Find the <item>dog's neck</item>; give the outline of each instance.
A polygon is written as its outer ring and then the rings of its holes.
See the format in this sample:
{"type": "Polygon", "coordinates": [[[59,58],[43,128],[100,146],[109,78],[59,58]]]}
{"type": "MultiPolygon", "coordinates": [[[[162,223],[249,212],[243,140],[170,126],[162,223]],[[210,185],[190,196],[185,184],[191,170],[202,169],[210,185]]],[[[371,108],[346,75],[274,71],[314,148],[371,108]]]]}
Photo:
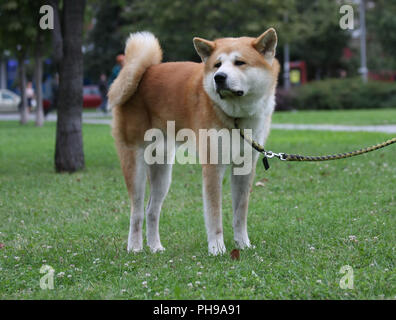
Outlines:
{"type": "Polygon", "coordinates": [[[225,127],[230,129],[235,128],[235,118],[239,118],[239,124],[240,128],[251,129],[255,130],[259,126],[264,124],[266,119],[271,116],[274,110],[275,106],[275,93],[268,96],[263,96],[259,99],[252,102],[246,99],[244,104],[243,98],[238,98],[242,101],[235,102],[230,105],[235,107],[231,110],[236,110],[237,112],[230,114],[230,106],[229,101],[218,101],[212,100],[212,105],[215,111],[223,123],[225,127]],[[243,113],[244,109],[242,109],[243,105],[253,111],[249,112],[244,112],[243,113]]]}

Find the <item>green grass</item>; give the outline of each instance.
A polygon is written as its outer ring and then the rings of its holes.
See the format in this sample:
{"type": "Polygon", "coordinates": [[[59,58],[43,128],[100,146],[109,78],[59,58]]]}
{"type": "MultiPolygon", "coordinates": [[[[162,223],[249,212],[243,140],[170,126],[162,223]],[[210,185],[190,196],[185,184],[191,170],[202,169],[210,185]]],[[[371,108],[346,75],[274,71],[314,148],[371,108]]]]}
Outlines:
{"type": "MultiPolygon", "coordinates": [[[[109,127],[100,125],[84,125],[85,170],[75,174],[55,174],[53,168],[55,124],[49,122],[42,128],[35,128],[32,123],[23,128],[15,122],[0,122],[0,243],[5,245],[0,250],[0,299],[303,299],[396,299],[395,257],[396,203],[395,187],[396,175],[396,148],[392,146],[384,150],[350,159],[324,163],[286,163],[273,160],[269,171],[265,172],[260,163],[257,169],[256,181],[265,178],[264,186],[254,186],[251,195],[248,224],[250,239],[255,248],[242,251],[240,261],[230,260],[230,252],[233,248],[231,202],[228,176],[224,183],[223,209],[224,231],[227,253],[219,257],[208,257],[201,198],[201,174],[199,165],[175,166],[172,185],[162,210],[160,229],[161,239],[166,251],[160,254],[152,254],[147,250],[138,254],[127,254],[126,249],[129,221],[129,203],[109,127]],[[39,285],[40,267],[46,263],[55,269],[55,290],[42,290],[39,285]],[[343,265],[351,265],[354,271],[354,290],[341,290],[338,284],[342,276],[339,271],[343,265]]],[[[271,149],[306,154],[343,152],[379,142],[391,136],[384,134],[301,131],[295,132],[273,130],[267,146],[271,149]]]]}
{"type": "Polygon", "coordinates": [[[273,118],[273,123],[284,123],[307,124],[328,124],[351,125],[377,125],[396,124],[396,109],[372,109],[370,110],[353,110],[331,111],[305,111],[283,112],[275,112],[273,118]]]}

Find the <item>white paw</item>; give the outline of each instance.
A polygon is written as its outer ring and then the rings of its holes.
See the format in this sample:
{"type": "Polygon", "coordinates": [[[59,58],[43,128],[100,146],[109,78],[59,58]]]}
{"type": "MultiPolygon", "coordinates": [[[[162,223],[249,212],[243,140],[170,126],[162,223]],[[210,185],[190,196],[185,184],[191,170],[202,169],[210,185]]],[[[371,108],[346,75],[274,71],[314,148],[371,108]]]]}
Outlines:
{"type": "Polygon", "coordinates": [[[223,241],[221,240],[217,240],[209,242],[208,249],[209,247],[209,254],[215,256],[223,254],[226,252],[226,248],[223,241]]]}
{"type": "Polygon", "coordinates": [[[142,251],[143,250],[143,246],[140,244],[138,244],[128,243],[127,250],[128,253],[137,253],[142,251]]]}
{"type": "Polygon", "coordinates": [[[149,247],[152,253],[162,252],[166,250],[165,249],[161,244],[157,244],[157,245],[150,246],[149,244],[149,247]]]}
{"type": "Polygon", "coordinates": [[[248,237],[245,237],[241,239],[234,239],[236,243],[236,245],[239,249],[243,249],[250,248],[252,247],[250,241],[248,237]]]}

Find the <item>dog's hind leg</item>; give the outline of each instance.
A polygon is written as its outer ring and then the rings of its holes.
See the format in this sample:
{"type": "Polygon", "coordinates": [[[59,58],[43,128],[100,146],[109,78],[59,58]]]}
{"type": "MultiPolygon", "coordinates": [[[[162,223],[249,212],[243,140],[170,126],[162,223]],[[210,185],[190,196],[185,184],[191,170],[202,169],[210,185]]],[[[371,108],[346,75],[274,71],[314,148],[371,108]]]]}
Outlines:
{"type": "Polygon", "coordinates": [[[172,168],[172,164],[153,164],[148,166],[148,174],[150,186],[150,197],[146,212],[146,229],[147,243],[152,252],[163,251],[164,249],[160,242],[159,227],[159,221],[162,204],[168,192],[171,181],[172,168]]]}
{"type": "Polygon", "coordinates": [[[136,148],[132,149],[122,145],[123,146],[118,145],[117,147],[120,159],[121,166],[127,187],[131,203],[130,229],[128,239],[128,244],[127,248],[128,252],[140,252],[143,248],[142,229],[144,217],[144,198],[146,179],[146,175],[145,164],[143,156],[143,149],[136,148]]]}

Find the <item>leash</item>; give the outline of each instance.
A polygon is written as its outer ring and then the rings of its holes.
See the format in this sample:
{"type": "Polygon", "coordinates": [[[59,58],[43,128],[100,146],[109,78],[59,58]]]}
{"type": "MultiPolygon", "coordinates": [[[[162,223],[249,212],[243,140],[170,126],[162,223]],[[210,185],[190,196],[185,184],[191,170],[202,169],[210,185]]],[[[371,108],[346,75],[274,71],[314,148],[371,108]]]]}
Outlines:
{"type": "Polygon", "coordinates": [[[266,171],[269,167],[268,158],[273,158],[275,157],[283,161],[323,161],[343,159],[359,155],[377,150],[383,148],[392,144],[396,142],[396,137],[388,140],[382,143],[358,150],[350,152],[321,156],[306,156],[297,154],[277,153],[270,151],[266,151],[263,146],[258,143],[244,133],[244,129],[239,128],[237,118],[235,118],[234,125],[240,132],[241,137],[246,141],[256,150],[264,155],[263,162],[266,171]]]}

